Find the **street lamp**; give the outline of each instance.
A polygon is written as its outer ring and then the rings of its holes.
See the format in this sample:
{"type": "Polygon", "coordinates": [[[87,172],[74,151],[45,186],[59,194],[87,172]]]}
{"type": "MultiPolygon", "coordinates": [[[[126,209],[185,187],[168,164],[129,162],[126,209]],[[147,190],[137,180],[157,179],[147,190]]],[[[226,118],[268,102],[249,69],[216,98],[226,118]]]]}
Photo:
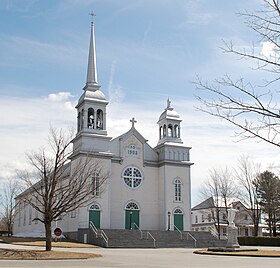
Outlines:
{"type": "Polygon", "coordinates": [[[171,217],[170,219],[171,213],[172,212],[168,211],[168,231],[170,231],[170,223],[171,217]]]}
{"type": "Polygon", "coordinates": [[[129,224],[131,231],[132,229],[132,210],[130,209],[129,211],[129,215],[130,225],[129,224]]]}

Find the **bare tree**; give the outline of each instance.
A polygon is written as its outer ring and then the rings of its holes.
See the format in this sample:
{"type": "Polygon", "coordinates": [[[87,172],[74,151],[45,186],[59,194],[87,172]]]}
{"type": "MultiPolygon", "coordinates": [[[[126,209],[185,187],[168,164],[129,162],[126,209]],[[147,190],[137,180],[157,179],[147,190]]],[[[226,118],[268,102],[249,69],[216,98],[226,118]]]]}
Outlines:
{"type": "Polygon", "coordinates": [[[75,210],[80,207],[88,205],[95,195],[100,194],[108,177],[107,172],[104,172],[101,163],[97,161],[89,154],[82,156],[76,157],[72,155],[71,145],[72,137],[72,133],[52,128],[50,130],[49,143],[53,151],[49,153],[46,149],[42,149],[37,152],[27,153],[27,158],[33,169],[22,173],[20,177],[24,182],[27,188],[24,192],[17,197],[19,203],[29,204],[37,211],[39,216],[32,220],[38,220],[44,224],[46,237],[46,251],[51,250],[52,232],[51,227],[53,221],[56,221],[63,217],[65,214],[75,210]],[[71,163],[69,158],[71,155],[71,163]]]}
{"type": "Polygon", "coordinates": [[[226,220],[223,217],[222,212],[227,214],[227,210],[229,206],[230,198],[235,197],[236,189],[232,177],[231,172],[226,168],[223,170],[212,169],[210,172],[210,177],[203,186],[201,190],[202,195],[207,198],[212,198],[208,202],[211,215],[211,218],[214,223],[219,240],[221,237],[220,228],[220,224],[226,220]]]}
{"type": "Polygon", "coordinates": [[[239,189],[239,198],[243,200],[243,202],[247,205],[249,210],[249,214],[253,222],[254,226],[254,236],[258,236],[259,225],[261,217],[260,201],[258,197],[258,185],[256,179],[259,173],[259,165],[252,163],[247,156],[240,156],[238,167],[235,170],[235,176],[237,180],[241,186],[239,189]]]}
{"type": "Polygon", "coordinates": [[[5,182],[3,183],[3,187],[1,199],[2,215],[2,223],[5,225],[8,232],[8,236],[11,236],[13,228],[14,220],[16,213],[16,207],[15,198],[20,191],[21,189],[18,180],[11,178],[10,178],[5,182]]]}
{"type": "MultiPolygon", "coordinates": [[[[266,55],[261,53],[254,47],[250,50],[246,49],[240,50],[234,46],[232,42],[224,42],[223,52],[233,54],[244,60],[251,60],[253,64],[257,64],[253,68],[259,71],[267,71],[269,79],[265,80],[259,85],[255,85],[242,78],[235,80],[231,76],[227,75],[220,79],[215,80],[213,83],[206,82],[198,77],[195,83],[198,89],[206,91],[207,96],[203,97],[202,94],[197,97],[201,104],[198,109],[209,114],[223,119],[232,124],[238,128],[237,136],[241,139],[257,138],[280,148],[280,139],[279,135],[280,129],[280,116],[278,102],[279,93],[278,86],[273,89],[273,85],[280,80],[280,18],[280,3],[276,0],[263,0],[264,5],[262,10],[252,13],[247,12],[239,14],[246,19],[245,20],[249,28],[253,30],[263,43],[266,42],[273,48],[273,53],[266,55]]],[[[263,73],[260,73],[259,77],[263,77],[263,73]]]]}

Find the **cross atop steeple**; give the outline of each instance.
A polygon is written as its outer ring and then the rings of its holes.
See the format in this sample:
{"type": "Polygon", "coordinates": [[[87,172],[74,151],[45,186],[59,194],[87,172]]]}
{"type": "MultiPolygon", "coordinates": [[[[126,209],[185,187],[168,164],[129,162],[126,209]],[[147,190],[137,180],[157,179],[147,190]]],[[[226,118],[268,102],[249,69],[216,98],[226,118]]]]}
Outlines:
{"type": "Polygon", "coordinates": [[[89,15],[92,16],[92,21],[91,23],[93,26],[94,22],[94,16],[96,16],[96,15],[92,10],[90,14],[89,12],[89,15]]]}
{"type": "Polygon", "coordinates": [[[134,117],[129,121],[132,123],[132,127],[133,129],[136,122],[137,124],[137,122],[134,117]]]}
{"type": "Polygon", "coordinates": [[[169,97],[167,100],[167,108],[171,108],[171,101],[169,97]]]}

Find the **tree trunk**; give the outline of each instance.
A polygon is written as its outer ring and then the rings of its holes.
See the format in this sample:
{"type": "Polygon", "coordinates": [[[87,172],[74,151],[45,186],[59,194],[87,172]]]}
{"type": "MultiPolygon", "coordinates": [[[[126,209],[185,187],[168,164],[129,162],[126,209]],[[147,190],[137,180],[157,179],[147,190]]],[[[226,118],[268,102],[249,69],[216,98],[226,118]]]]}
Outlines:
{"type": "Polygon", "coordinates": [[[258,223],[256,223],[254,224],[254,228],[253,232],[254,236],[258,236],[258,231],[259,227],[258,229],[258,223]]]}
{"type": "Polygon", "coordinates": [[[45,226],[46,240],[46,251],[51,251],[52,247],[52,239],[51,226],[51,222],[45,222],[45,226]]]}

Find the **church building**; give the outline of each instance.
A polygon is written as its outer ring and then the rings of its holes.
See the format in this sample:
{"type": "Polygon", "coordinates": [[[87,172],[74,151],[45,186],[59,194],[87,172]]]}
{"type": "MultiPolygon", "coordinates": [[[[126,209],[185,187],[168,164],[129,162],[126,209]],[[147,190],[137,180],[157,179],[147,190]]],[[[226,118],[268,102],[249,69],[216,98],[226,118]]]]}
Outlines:
{"type": "MultiPolygon", "coordinates": [[[[131,224],[135,224],[143,230],[172,230],[177,229],[186,231],[191,230],[191,176],[190,147],[183,145],[181,129],[182,119],[173,107],[169,98],[158,119],[154,118],[159,127],[154,134],[158,136],[158,143],[153,149],[146,140],[137,130],[136,120],[131,116],[131,127],[126,133],[112,139],[107,133],[106,109],[109,104],[98,82],[97,77],[94,25],[92,20],[91,27],[90,40],[87,75],[87,79],[80,98],[76,106],[77,112],[77,132],[73,142],[73,152],[70,165],[72,165],[81,158],[88,154],[99,161],[109,176],[103,191],[93,193],[93,201],[86,207],[82,207],[66,215],[53,225],[60,226],[64,233],[76,238],[80,229],[89,228],[89,222],[93,223],[97,229],[131,229],[131,224]]],[[[14,226],[14,236],[36,236],[44,235],[44,226],[39,221],[29,220],[35,218],[36,212],[32,207],[27,205],[16,216],[14,226]]]]}

